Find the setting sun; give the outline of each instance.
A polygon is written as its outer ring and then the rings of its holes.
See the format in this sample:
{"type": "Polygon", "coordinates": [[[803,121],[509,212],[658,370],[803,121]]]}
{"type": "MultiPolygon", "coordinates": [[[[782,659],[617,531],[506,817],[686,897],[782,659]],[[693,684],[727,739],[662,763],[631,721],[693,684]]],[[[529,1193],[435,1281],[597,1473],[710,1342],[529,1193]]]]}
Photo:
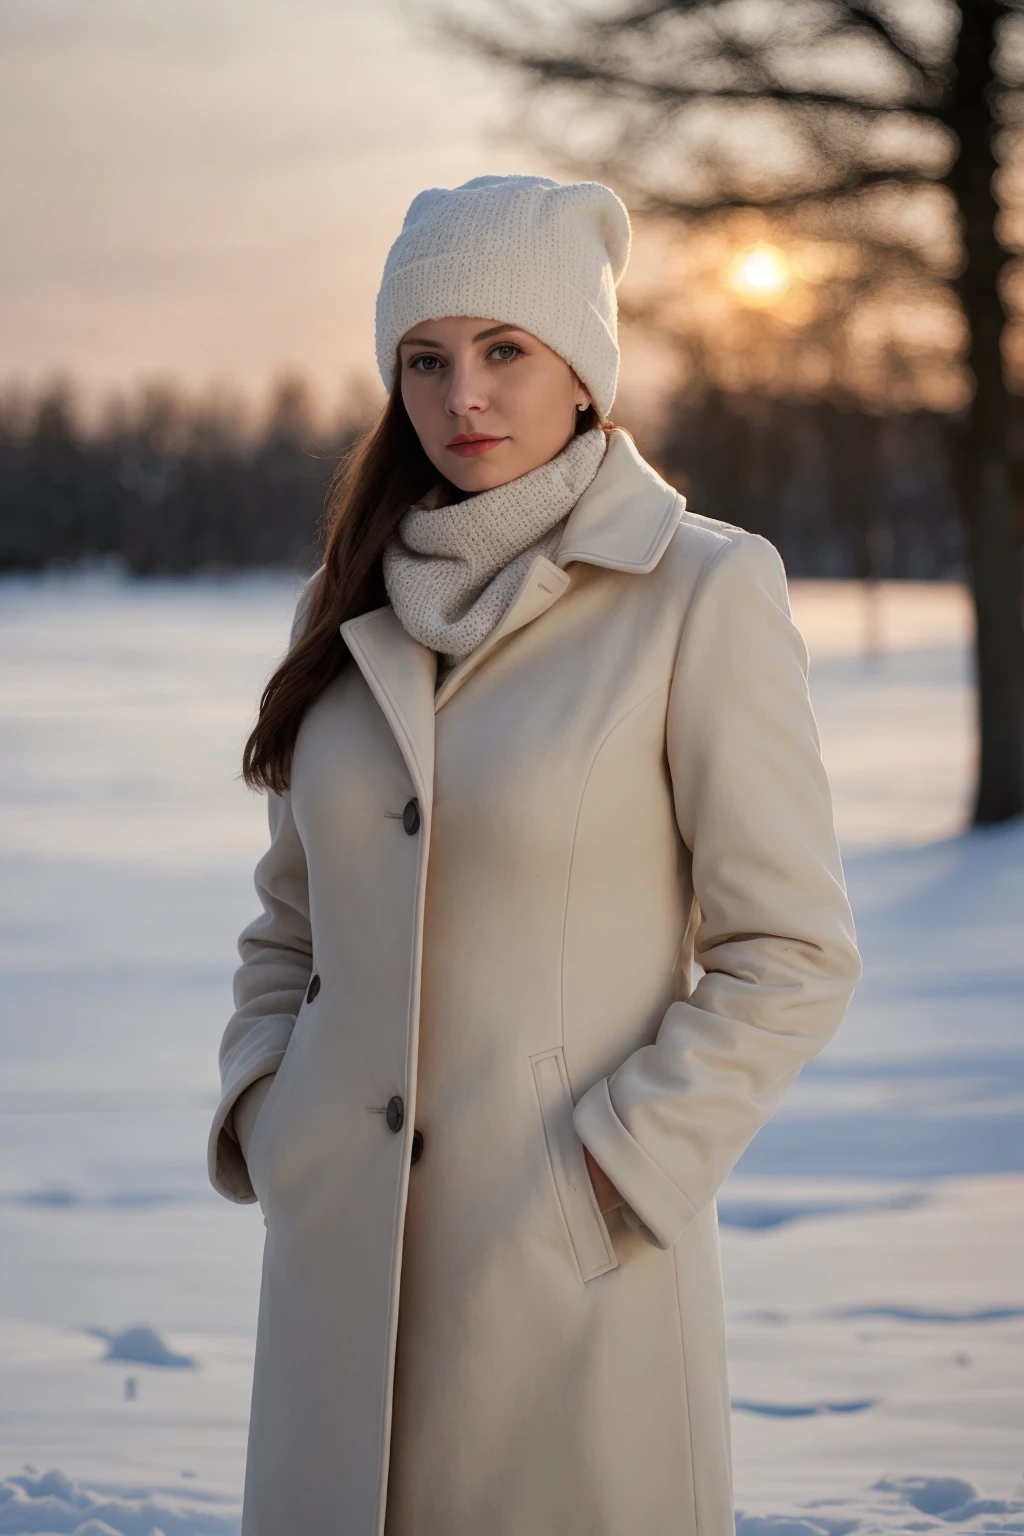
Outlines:
{"type": "Polygon", "coordinates": [[[730,261],[726,270],[726,283],[743,303],[752,306],[768,306],[779,301],[789,289],[792,281],[792,269],[784,253],[777,247],[762,242],[745,248],[737,253],[730,261]]]}

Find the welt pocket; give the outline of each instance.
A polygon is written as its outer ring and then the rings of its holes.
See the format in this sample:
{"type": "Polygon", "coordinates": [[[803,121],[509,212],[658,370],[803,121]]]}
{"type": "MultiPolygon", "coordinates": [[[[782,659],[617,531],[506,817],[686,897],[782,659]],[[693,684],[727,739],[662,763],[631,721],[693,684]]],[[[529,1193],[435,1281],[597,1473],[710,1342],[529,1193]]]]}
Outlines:
{"type": "Polygon", "coordinates": [[[583,1280],[588,1281],[617,1267],[618,1262],[606,1223],[600,1211],[587,1168],[583,1146],[573,1126],[574,1105],[562,1048],[556,1047],[530,1057],[552,1177],[569,1237],[583,1280]]]}

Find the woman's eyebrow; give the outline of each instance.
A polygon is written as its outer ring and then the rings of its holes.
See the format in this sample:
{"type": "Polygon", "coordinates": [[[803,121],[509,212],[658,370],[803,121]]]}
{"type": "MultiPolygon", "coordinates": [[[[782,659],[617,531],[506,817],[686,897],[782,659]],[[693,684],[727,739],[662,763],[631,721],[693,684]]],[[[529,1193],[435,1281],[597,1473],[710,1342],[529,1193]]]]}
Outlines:
{"type": "Polygon", "coordinates": [[[521,329],[511,324],[500,324],[489,329],[482,331],[473,337],[473,341],[477,342],[500,333],[521,329]]]}
{"type": "MultiPolygon", "coordinates": [[[[522,329],[510,324],[500,324],[476,334],[472,339],[475,343],[501,333],[522,329]]],[[[400,342],[400,346],[425,346],[443,349],[444,344],[436,339],[418,337],[406,338],[400,342]]]]}

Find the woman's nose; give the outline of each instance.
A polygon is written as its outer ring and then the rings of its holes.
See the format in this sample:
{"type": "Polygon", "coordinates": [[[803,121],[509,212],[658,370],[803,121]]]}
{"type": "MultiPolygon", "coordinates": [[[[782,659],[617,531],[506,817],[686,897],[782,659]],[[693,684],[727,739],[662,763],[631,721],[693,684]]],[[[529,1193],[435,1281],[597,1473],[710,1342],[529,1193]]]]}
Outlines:
{"type": "Polygon", "coordinates": [[[485,410],[487,406],[487,396],[478,370],[474,367],[456,365],[452,367],[446,406],[448,413],[453,416],[464,416],[485,410]]]}

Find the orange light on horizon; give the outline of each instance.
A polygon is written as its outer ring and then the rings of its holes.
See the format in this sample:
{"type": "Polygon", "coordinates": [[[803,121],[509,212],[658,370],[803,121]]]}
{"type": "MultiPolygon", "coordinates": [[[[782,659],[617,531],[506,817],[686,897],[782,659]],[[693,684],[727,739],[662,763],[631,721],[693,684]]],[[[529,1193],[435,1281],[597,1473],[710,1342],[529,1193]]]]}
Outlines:
{"type": "Polygon", "coordinates": [[[759,243],[740,250],[729,262],[726,269],[726,284],[744,304],[753,307],[767,307],[780,301],[790,288],[793,280],[792,266],[785,255],[778,247],[765,243],[759,243]]]}

